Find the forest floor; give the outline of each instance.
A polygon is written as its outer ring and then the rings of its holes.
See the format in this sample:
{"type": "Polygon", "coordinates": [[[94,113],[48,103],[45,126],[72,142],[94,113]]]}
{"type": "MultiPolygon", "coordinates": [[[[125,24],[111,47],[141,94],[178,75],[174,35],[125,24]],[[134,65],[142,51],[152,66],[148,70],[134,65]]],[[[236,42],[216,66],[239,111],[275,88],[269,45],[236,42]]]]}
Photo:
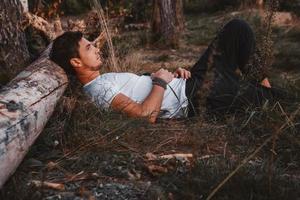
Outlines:
{"type": "MultiPolygon", "coordinates": [[[[298,105],[267,105],[262,109],[249,110],[242,116],[227,116],[221,121],[210,118],[205,112],[204,102],[211,80],[211,72],[209,72],[201,94],[201,115],[193,118],[181,120],[160,120],[155,124],[150,124],[143,120],[131,119],[114,112],[101,112],[81,93],[73,97],[71,91],[67,91],[59,103],[52,117],[22,163],[0,192],[0,199],[7,200],[32,199],[59,200],[76,199],[81,200],[104,199],[206,199],[213,190],[232,172],[242,163],[244,164],[220,189],[212,199],[300,199],[300,153],[299,114],[294,112],[298,105]],[[248,157],[266,141],[270,140],[252,157],[248,157]]],[[[179,67],[192,67],[222,24],[230,18],[241,15],[253,24],[257,23],[257,17],[243,13],[219,13],[212,15],[191,15],[186,18],[186,27],[179,49],[161,49],[149,43],[149,30],[124,30],[115,40],[116,50],[122,69],[140,74],[154,71],[162,67],[173,70],[179,67]]],[[[271,83],[275,82],[282,87],[292,88],[296,91],[300,86],[299,78],[300,54],[300,26],[296,20],[286,25],[274,27],[275,55],[274,65],[270,72],[271,83]]]]}

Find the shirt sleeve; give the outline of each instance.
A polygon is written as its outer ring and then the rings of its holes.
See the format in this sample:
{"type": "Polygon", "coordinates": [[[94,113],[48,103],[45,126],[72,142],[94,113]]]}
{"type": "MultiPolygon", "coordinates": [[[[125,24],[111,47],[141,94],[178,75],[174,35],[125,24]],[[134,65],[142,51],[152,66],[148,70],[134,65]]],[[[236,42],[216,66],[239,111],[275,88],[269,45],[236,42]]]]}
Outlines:
{"type": "Polygon", "coordinates": [[[105,81],[107,82],[98,83],[93,85],[92,88],[91,87],[88,93],[92,98],[92,99],[98,107],[105,109],[108,109],[110,106],[112,101],[116,95],[120,93],[120,91],[118,87],[116,85],[109,81],[105,81]]]}

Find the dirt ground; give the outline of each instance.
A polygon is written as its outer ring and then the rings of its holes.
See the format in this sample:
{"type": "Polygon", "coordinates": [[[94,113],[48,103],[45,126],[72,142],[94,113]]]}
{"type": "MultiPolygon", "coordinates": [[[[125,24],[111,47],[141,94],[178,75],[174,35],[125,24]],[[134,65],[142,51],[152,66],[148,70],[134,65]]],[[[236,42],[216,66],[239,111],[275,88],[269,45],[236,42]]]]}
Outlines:
{"type": "MultiPolygon", "coordinates": [[[[221,182],[242,163],[244,164],[220,189],[212,199],[300,199],[300,154],[299,117],[297,113],[289,125],[283,126],[295,107],[283,107],[279,105],[268,105],[262,110],[248,110],[243,116],[227,116],[221,120],[217,120],[206,114],[204,103],[210,83],[211,72],[209,72],[201,94],[201,115],[193,118],[180,120],[160,120],[155,124],[149,124],[143,120],[131,119],[117,113],[99,111],[82,93],[76,94],[77,98],[72,97],[72,92],[68,91],[59,103],[52,117],[16,172],[7,182],[0,192],[0,199],[7,200],[33,199],[56,200],[130,199],[206,199],[221,182]],[[249,156],[266,141],[271,141],[265,144],[258,153],[251,157],[249,156]]],[[[183,35],[180,47],[176,49],[161,49],[148,42],[149,30],[123,30],[117,39],[116,50],[120,59],[120,69],[137,73],[151,72],[162,67],[173,70],[179,67],[192,67],[222,23],[229,18],[235,17],[235,14],[219,13],[215,15],[186,16],[186,30],[183,35]]],[[[294,22],[274,28],[275,54],[274,66],[271,70],[271,79],[286,87],[292,85],[294,89],[299,89],[300,39],[300,27],[296,19],[294,22]]],[[[254,16],[251,22],[255,23],[256,18],[254,16]]]]}

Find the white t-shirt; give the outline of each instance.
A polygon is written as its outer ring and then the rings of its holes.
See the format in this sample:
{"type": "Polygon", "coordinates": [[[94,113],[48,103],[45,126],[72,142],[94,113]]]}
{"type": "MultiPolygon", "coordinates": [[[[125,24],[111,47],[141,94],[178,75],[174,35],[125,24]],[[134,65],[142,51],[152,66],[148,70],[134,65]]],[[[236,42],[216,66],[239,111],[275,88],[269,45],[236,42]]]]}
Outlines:
{"type": "MultiPolygon", "coordinates": [[[[141,104],[150,93],[152,89],[152,80],[150,76],[139,76],[135,74],[131,73],[107,73],[99,76],[90,82],[84,85],[83,89],[92,99],[100,108],[107,109],[109,108],[111,103],[115,96],[121,93],[134,101],[141,104]]],[[[180,78],[174,78],[168,85],[165,91],[159,116],[161,118],[178,118],[187,116],[187,111],[188,101],[185,93],[186,81],[180,78]]]]}

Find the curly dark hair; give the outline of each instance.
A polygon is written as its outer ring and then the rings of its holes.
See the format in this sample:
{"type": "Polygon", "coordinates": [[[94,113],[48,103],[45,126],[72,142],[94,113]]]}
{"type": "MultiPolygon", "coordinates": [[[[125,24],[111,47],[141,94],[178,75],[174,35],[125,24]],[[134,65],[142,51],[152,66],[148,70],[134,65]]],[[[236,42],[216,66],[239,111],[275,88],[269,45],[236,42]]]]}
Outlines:
{"type": "Polygon", "coordinates": [[[75,72],[70,62],[71,57],[72,58],[80,58],[78,50],[79,46],[79,42],[82,38],[83,36],[82,32],[76,31],[77,32],[67,31],[61,35],[56,38],[53,42],[52,48],[50,54],[50,59],[63,68],[69,77],[71,75],[75,76],[75,72]]]}

